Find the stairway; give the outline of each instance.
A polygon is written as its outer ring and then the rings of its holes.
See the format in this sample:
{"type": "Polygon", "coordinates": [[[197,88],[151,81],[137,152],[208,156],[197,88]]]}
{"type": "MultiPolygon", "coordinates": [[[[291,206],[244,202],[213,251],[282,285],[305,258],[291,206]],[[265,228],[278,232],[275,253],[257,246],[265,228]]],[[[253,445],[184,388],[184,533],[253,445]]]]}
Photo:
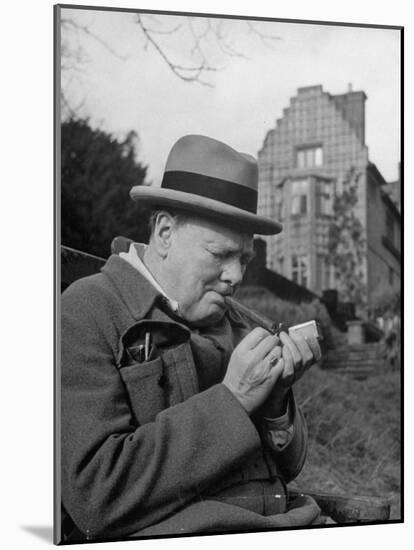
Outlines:
{"type": "Polygon", "coordinates": [[[331,370],[338,373],[351,375],[354,379],[362,380],[380,370],[384,367],[384,360],[381,354],[380,343],[365,343],[367,344],[350,345],[328,351],[324,357],[322,368],[326,370],[331,370]]]}

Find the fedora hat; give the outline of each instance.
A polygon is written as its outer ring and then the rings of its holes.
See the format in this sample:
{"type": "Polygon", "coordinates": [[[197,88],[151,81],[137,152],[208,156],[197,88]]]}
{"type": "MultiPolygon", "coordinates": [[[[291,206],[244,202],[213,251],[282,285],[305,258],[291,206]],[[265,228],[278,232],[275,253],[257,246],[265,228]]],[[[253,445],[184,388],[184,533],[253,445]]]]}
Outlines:
{"type": "Polygon", "coordinates": [[[220,220],[224,223],[237,225],[247,232],[266,235],[279,233],[283,226],[277,221],[257,215],[258,189],[258,169],[256,159],[250,155],[238,152],[220,141],[201,135],[188,135],[179,139],[173,146],[167,159],[161,187],[138,185],[131,189],[130,196],[141,205],[160,206],[183,209],[220,220]]]}

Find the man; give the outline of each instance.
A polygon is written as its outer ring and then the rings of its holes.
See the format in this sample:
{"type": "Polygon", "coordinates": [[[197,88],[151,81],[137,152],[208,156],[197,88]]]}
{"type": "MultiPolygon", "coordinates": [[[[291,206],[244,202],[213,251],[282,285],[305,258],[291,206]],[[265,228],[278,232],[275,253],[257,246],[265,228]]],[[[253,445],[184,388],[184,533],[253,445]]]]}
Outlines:
{"type": "Polygon", "coordinates": [[[284,333],[277,337],[260,328],[252,328],[226,304],[226,296],[231,296],[240,283],[252,252],[252,234],[273,234],[282,230],[279,222],[257,216],[257,164],[255,159],[208,137],[192,135],[181,138],[170,151],[161,188],[137,186],[131,190],[132,198],[153,208],[149,246],[133,244],[128,252],[111,256],[100,274],[77,281],[62,296],[62,502],[74,529],[68,540],[256,529],[315,523],[320,512],[314,500],[302,497],[292,505],[287,502],[286,484],[301,471],[306,453],[306,428],[290,387],[321,356],[318,341],[284,333]]]}

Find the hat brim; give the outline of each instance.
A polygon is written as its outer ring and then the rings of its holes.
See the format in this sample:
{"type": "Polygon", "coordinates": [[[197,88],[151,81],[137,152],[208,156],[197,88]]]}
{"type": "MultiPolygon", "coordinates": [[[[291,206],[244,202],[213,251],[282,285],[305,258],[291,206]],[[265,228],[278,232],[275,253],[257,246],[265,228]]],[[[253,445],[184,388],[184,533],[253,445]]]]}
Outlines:
{"type": "Polygon", "coordinates": [[[274,220],[251,213],[241,209],[216,200],[203,197],[190,193],[157,187],[140,185],[132,188],[130,192],[130,197],[141,205],[157,205],[182,209],[201,214],[214,219],[218,219],[226,224],[237,224],[246,232],[264,235],[272,235],[282,232],[282,224],[274,220]]]}

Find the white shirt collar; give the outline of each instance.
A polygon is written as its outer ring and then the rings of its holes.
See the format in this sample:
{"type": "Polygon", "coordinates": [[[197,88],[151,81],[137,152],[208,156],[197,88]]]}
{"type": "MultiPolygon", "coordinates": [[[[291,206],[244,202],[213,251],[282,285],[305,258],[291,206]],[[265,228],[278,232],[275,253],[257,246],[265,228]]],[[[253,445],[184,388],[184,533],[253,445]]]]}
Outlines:
{"type": "Polygon", "coordinates": [[[149,281],[155,288],[159,292],[165,297],[167,301],[169,306],[173,312],[178,312],[178,302],[170,299],[155,279],[152,274],[145,265],[142,260],[147,245],[139,243],[131,243],[128,253],[124,252],[119,253],[119,256],[130,264],[139,271],[139,273],[149,281]]]}

